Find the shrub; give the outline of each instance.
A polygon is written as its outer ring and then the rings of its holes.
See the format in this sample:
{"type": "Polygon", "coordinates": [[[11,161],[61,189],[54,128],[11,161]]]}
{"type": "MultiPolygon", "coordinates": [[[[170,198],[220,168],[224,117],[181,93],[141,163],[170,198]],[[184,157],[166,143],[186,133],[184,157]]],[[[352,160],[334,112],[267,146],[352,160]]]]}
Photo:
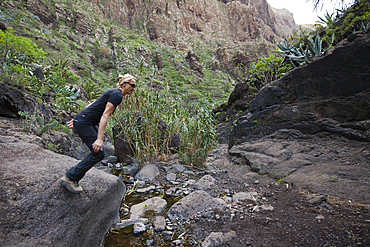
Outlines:
{"type": "Polygon", "coordinates": [[[97,99],[102,93],[100,87],[90,79],[87,79],[83,84],[82,82],[82,86],[86,92],[89,100],[97,99]]]}
{"type": "Polygon", "coordinates": [[[44,57],[45,54],[43,50],[38,48],[36,44],[30,39],[25,37],[14,35],[14,31],[9,26],[5,32],[0,29],[0,72],[1,70],[0,78],[5,82],[9,84],[14,84],[18,86],[24,85],[25,81],[24,80],[29,70],[27,63],[32,62],[36,62],[44,57]]]}

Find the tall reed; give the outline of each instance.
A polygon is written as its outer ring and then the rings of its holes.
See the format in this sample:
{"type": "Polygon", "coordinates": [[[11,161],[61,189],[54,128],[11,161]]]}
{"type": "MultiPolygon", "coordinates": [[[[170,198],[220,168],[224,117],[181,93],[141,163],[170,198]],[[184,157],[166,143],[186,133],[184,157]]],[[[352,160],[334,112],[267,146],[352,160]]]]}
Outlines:
{"type": "Polygon", "coordinates": [[[198,166],[202,166],[207,156],[208,152],[216,146],[216,136],[215,123],[212,116],[210,106],[194,102],[190,103],[185,103],[186,97],[178,96],[176,99],[165,92],[152,91],[149,87],[142,85],[138,82],[136,91],[129,97],[125,98],[120,106],[115,112],[109,123],[110,127],[117,127],[121,130],[120,134],[129,142],[135,154],[135,156],[141,163],[150,162],[157,156],[168,155],[171,151],[169,148],[169,144],[175,135],[179,135],[181,144],[178,151],[182,157],[184,162],[190,165],[198,166]]]}

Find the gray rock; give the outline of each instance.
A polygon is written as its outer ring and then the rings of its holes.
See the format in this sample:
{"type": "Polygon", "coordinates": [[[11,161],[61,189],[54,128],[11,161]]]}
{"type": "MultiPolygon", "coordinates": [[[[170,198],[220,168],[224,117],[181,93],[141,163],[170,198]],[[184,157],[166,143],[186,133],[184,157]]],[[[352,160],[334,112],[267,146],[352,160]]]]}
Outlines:
{"type": "Polygon", "coordinates": [[[263,210],[268,211],[273,211],[274,209],[274,207],[270,205],[262,205],[259,207],[263,210]]]}
{"type": "Polygon", "coordinates": [[[115,156],[107,156],[106,158],[101,161],[101,162],[103,165],[107,165],[108,163],[115,164],[118,162],[118,158],[115,156]]]}
{"type": "Polygon", "coordinates": [[[210,247],[219,246],[223,244],[223,243],[232,239],[232,238],[236,237],[236,235],[235,231],[230,231],[226,233],[220,232],[213,232],[206,238],[202,244],[202,247],[210,247]]]}
{"type": "Polygon", "coordinates": [[[176,179],[176,174],[171,172],[166,175],[166,179],[169,181],[175,181],[176,179]]]}
{"type": "Polygon", "coordinates": [[[104,142],[104,146],[105,152],[107,157],[116,157],[117,159],[117,161],[113,162],[109,162],[111,163],[115,163],[118,162],[118,159],[116,156],[113,156],[115,152],[115,150],[114,145],[110,142],[104,142]]]}
{"type": "Polygon", "coordinates": [[[157,216],[153,218],[153,224],[155,231],[164,231],[166,228],[166,221],[164,217],[162,216],[157,216]]]}
{"type": "Polygon", "coordinates": [[[158,167],[154,164],[148,164],[141,168],[141,170],[136,174],[135,179],[136,180],[144,181],[148,181],[150,182],[154,181],[157,176],[159,175],[159,171],[158,167]]]}
{"type": "Polygon", "coordinates": [[[185,174],[189,176],[195,176],[196,174],[192,171],[184,171],[183,174],[185,174]]]}
{"type": "Polygon", "coordinates": [[[183,242],[183,240],[182,239],[178,239],[173,241],[172,240],[172,245],[173,245],[177,246],[182,244],[183,242]]]}
{"type": "Polygon", "coordinates": [[[255,200],[257,195],[259,195],[255,192],[239,192],[235,194],[234,194],[232,198],[233,203],[235,201],[236,201],[247,200],[245,199],[251,200],[255,200]]]}
{"type": "Polygon", "coordinates": [[[140,169],[140,165],[135,163],[132,164],[127,166],[123,166],[122,168],[122,172],[126,175],[136,176],[134,175],[137,174],[140,169]]]}
{"type": "Polygon", "coordinates": [[[173,165],[173,167],[176,171],[181,173],[185,171],[185,167],[182,165],[178,163],[177,163],[173,165]]]}
{"type": "Polygon", "coordinates": [[[199,212],[203,212],[210,209],[218,207],[226,207],[226,203],[222,199],[214,198],[204,191],[200,190],[194,192],[183,198],[172,206],[168,212],[168,217],[172,220],[178,219],[183,220],[188,220],[192,216],[196,215],[199,212]]]}
{"type": "Polygon", "coordinates": [[[145,232],[146,230],[146,226],[143,224],[145,223],[139,222],[135,223],[134,224],[133,229],[133,233],[135,234],[139,234],[145,232]]]}
{"type": "Polygon", "coordinates": [[[168,231],[164,231],[163,230],[162,235],[167,238],[172,237],[173,233],[174,232],[168,231]]]}
{"type": "Polygon", "coordinates": [[[207,175],[203,176],[195,185],[194,184],[195,188],[202,190],[206,190],[209,189],[214,185],[216,180],[210,175],[207,175]]]}
{"type": "Polygon", "coordinates": [[[153,190],[155,190],[155,186],[153,185],[145,188],[137,189],[136,192],[140,194],[142,194],[147,193],[153,190]]]}
{"type": "Polygon", "coordinates": [[[123,228],[130,225],[134,225],[133,224],[141,222],[146,223],[148,222],[148,219],[144,218],[139,218],[135,219],[132,219],[122,220],[122,222],[116,224],[115,227],[118,228],[123,228]]]}
{"type": "Polygon", "coordinates": [[[172,195],[176,192],[177,188],[178,187],[172,187],[165,192],[165,193],[167,196],[171,196],[172,195]]]}
{"type": "Polygon", "coordinates": [[[309,200],[308,199],[308,203],[315,205],[319,205],[327,200],[325,195],[321,195],[316,197],[315,197],[309,200]]]}
{"type": "Polygon", "coordinates": [[[0,212],[8,212],[2,216],[0,228],[0,245],[7,246],[99,246],[109,228],[119,220],[119,208],[126,187],[117,177],[94,168],[90,169],[79,183],[84,190],[81,194],[74,194],[68,191],[58,183],[59,178],[70,168],[78,163],[76,159],[47,150],[41,148],[37,145],[27,143],[9,136],[0,136],[0,167],[2,182],[2,202],[0,206],[0,212]],[[20,232],[13,229],[21,227],[20,232]]]}
{"type": "Polygon", "coordinates": [[[136,219],[140,217],[144,216],[145,213],[149,211],[160,212],[164,209],[167,204],[166,200],[160,197],[153,197],[143,202],[132,206],[130,210],[130,219],[136,219]]]}

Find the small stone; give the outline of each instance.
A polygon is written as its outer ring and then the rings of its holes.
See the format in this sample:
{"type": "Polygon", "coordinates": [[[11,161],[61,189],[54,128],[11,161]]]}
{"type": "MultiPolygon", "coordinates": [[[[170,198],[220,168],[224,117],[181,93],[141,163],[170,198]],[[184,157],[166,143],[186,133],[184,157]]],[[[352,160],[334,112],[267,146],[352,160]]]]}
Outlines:
{"type": "Polygon", "coordinates": [[[173,233],[174,232],[168,231],[163,231],[162,234],[164,237],[171,237],[173,233]]]}
{"type": "Polygon", "coordinates": [[[176,187],[173,187],[169,189],[164,193],[168,196],[172,196],[171,195],[175,194],[175,193],[177,189],[176,187]]]}
{"type": "Polygon", "coordinates": [[[326,208],[330,210],[332,209],[332,205],[331,207],[330,205],[326,203],[322,203],[320,206],[324,208],[326,208]]]}
{"type": "Polygon", "coordinates": [[[185,171],[185,167],[182,165],[178,163],[177,163],[173,165],[173,167],[176,171],[181,173],[185,171]]]}
{"type": "Polygon", "coordinates": [[[179,240],[174,240],[172,243],[172,244],[177,246],[182,244],[183,242],[183,240],[181,239],[177,239],[179,240]]]}
{"type": "Polygon", "coordinates": [[[274,209],[274,207],[270,205],[263,205],[259,207],[263,210],[269,211],[273,211],[274,209]]]}
{"type": "Polygon", "coordinates": [[[148,246],[152,246],[154,242],[154,240],[147,240],[146,243],[148,246]]]}
{"type": "Polygon", "coordinates": [[[108,163],[115,164],[118,162],[118,158],[115,156],[108,156],[108,157],[102,160],[101,162],[103,165],[107,165],[108,163]]]}
{"type": "Polygon", "coordinates": [[[308,203],[312,204],[313,205],[319,205],[324,202],[326,202],[326,197],[325,195],[322,195],[315,197],[309,200],[308,199],[308,203]]]}
{"type": "Polygon", "coordinates": [[[133,233],[135,234],[139,234],[146,231],[146,227],[145,227],[144,223],[140,222],[136,223],[135,222],[133,229],[133,233]]]}
{"type": "Polygon", "coordinates": [[[114,167],[116,168],[114,169],[118,171],[122,170],[122,164],[121,163],[117,163],[114,167]]]}
{"type": "Polygon", "coordinates": [[[139,189],[138,188],[136,192],[140,194],[147,193],[155,189],[155,186],[150,186],[150,187],[139,189]]]}
{"type": "Polygon", "coordinates": [[[184,171],[183,174],[185,174],[189,176],[195,176],[195,173],[191,171],[184,171]]]}
{"type": "Polygon", "coordinates": [[[171,231],[175,230],[174,229],[173,226],[167,225],[166,228],[166,230],[171,231]]]}
{"type": "Polygon", "coordinates": [[[153,218],[153,224],[155,231],[164,231],[166,227],[166,221],[164,217],[162,216],[157,216],[153,218]]]}
{"type": "Polygon", "coordinates": [[[321,215],[319,215],[314,219],[321,220],[325,219],[325,217],[321,215]]]}
{"type": "Polygon", "coordinates": [[[167,174],[166,177],[167,181],[175,181],[176,179],[176,174],[171,172],[167,174]]]}

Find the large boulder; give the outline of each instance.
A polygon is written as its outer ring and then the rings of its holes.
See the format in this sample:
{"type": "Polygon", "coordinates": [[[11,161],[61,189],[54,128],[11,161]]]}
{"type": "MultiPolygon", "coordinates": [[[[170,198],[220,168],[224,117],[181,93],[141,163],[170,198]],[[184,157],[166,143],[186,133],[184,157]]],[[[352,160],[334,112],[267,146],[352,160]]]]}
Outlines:
{"type": "Polygon", "coordinates": [[[231,132],[229,139],[229,148],[236,144],[242,143],[253,138],[258,138],[267,134],[271,134],[280,129],[296,129],[305,134],[313,134],[321,132],[327,132],[344,136],[350,139],[362,141],[370,141],[369,129],[365,125],[361,128],[362,122],[370,119],[370,64],[369,60],[370,52],[370,33],[357,34],[357,38],[351,41],[344,40],[326,55],[292,71],[282,78],[263,87],[256,97],[249,105],[249,112],[241,114],[231,132]]]}
{"type": "Polygon", "coordinates": [[[46,150],[35,144],[24,142],[21,137],[0,136],[0,177],[1,181],[0,198],[0,210],[2,214],[1,220],[0,241],[0,246],[100,246],[109,228],[119,220],[119,208],[126,186],[115,176],[92,168],[80,182],[84,190],[81,194],[73,194],[60,185],[58,179],[71,167],[77,164],[78,160],[46,150]]]}

